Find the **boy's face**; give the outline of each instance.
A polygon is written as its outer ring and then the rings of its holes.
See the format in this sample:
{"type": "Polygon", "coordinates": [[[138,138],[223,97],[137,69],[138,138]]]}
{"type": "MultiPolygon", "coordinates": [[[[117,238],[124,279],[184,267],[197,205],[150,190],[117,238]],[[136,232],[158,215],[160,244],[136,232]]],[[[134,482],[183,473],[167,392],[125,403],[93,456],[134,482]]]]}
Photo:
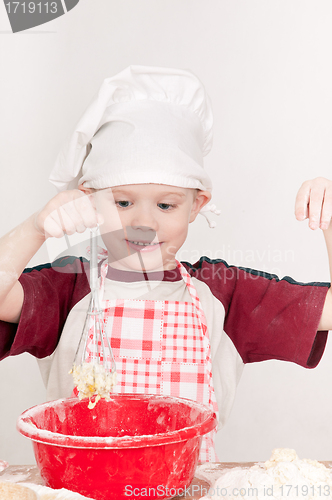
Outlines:
{"type": "Polygon", "coordinates": [[[94,192],[94,198],[97,212],[101,214],[104,220],[100,227],[101,234],[108,251],[111,266],[118,269],[139,271],[143,269],[147,271],[176,268],[175,255],[185,241],[187,235],[189,223],[195,219],[199,211],[210,199],[210,193],[196,190],[156,184],[134,184],[99,190],[94,192]]]}

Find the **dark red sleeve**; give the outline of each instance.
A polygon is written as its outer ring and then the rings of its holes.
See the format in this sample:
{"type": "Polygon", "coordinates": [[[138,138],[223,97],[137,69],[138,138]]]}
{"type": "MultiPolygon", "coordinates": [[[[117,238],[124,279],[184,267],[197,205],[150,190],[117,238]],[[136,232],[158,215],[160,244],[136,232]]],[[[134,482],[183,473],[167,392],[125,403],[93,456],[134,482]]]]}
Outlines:
{"type": "Polygon", "coordinates": [[[11,355],[16,355],[27,352],[39,358],[45,357],[52,354],[57,345],[66,319],[70,311],[90,290],[85,270],[86,263],[81,259],[69,257],[60,259],[52,264],[48,264],[25,270],[19,279],[24,291],[24,301],[19,325],[0,321],[0,360],[11,355]]]}
{"type": "Polygon", "coordinates": [[[193,266],[187,265],[189,272],[196,278],[205,282],[210,288],[214,296],[221,301],[225,309],[225,315],[224,330],[233,342],[242,359],[246,363],[275,359],[294,362],[305,367],[311,368],[317,365],[324,351],[328,332],[324,331],[317,331],[329,283],[299,283],[288,277],[281,279],[274,275],[256,270],[230,266],[223,260],[211,260],[204,257],[193,266]]]}

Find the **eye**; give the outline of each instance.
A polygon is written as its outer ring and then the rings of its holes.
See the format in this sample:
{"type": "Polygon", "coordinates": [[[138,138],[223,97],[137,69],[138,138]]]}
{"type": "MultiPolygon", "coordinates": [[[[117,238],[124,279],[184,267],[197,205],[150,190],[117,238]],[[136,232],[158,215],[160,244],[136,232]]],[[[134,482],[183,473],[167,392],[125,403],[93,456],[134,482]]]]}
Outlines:
{"type": "Polygon", "coordinates": [[[159,202],[158,207],[165,211],[170,210],[170,209],[175,207],[175,205],[166,203],[160,203],[159,202]]]}
{"type": "Polygon", "coordinates": [[[130,206],[131,202],[124,200],[119,200],[121,201],[116,201],[116,205],[120,207],[121,208],[128,208],[126,207],[130,206]]]}

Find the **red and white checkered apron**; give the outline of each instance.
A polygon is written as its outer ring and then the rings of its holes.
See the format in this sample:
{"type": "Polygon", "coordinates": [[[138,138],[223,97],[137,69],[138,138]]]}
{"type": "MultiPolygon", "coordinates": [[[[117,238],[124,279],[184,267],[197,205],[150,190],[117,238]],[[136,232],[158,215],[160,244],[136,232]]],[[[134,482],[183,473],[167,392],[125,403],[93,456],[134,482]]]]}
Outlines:
{"type": "MultiPolygon", "coordinates": [[[[205,316],[198,296],[190,276],[182,265],[178,262],[178,267],[191,296],[192,302],[149,300],[117,299],[103,301],[105,331],[109,337],[116,364],[117,382],[114,392],[123,393],[135,393],[162,394],[186,398],[209,405],[218,414],[218,409],[213,386],[211,362],[210,345],[205,316]]],[[[203,437],[199,460],[203,462],[217,461],[214,446],[214,438],[216,429],[203,437]]],[[[106,261],[101,267],[101,291],[103,291],[108,265],[106,261]]],[[[90,347],[94,337],[90,335],[87,347],[87,361],[89,361],[90,347]]]]}

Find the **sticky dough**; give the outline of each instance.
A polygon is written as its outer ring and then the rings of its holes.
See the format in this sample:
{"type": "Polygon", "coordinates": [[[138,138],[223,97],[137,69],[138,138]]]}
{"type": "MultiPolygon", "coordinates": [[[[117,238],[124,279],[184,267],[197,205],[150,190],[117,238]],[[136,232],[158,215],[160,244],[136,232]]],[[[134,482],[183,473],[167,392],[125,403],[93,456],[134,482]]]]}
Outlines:
{"type": "Polygon", "coordinates": [[[116,384],[116,372],[111,373],[104,368],[102,364],[84,363],[83,364],[75,366],[72,371],[75,386],[77,387],[79,399],[87,398],[91,398],[92,396],[96,396],[94,402],[90,401],[89,404],[89,408],[92,409],[98,401],[99,399],[104,398],[108,401],[110,398],[110,394],[113,390],[116,384]]]}
{"type": "Polygon", "coordinates": [[[18,484],[7,482],[0,482],[0,500],[38,500],[39,496],[32,490],[24,486],[18,484]]]}
{"type": "Polygon", "coordinates": [[[332,499],[332,470],[315,460],[304,459],[300,460],[294,449],[279,448],[272,451],[272,457],[264,463],[259,463],[249,468],[239,467],[224,470],[210,490],[206,499],[217,500],[302,500],[323,499],[328,500],[332,499]]]}

